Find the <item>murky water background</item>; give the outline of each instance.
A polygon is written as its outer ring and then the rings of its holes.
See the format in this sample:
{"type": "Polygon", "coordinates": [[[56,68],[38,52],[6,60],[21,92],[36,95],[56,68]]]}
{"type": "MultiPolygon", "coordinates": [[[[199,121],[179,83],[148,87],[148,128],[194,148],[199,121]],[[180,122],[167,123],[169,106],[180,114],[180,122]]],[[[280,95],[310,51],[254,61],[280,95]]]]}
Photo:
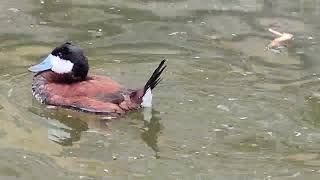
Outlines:
{"type": "Polygon", "coordinates": [[[319,26],[320,1],[314,0],[175,0],[22,0],[12,0],[0,2],[0,63],[0,173],[1,179],[201,179],[320,179],[320,92],[319,26]],[[132,113],[126,117],[111,121],[99,116],[41,105],[31,97],[31,75],[27,70],[29,66],[38,62],[54,47],[68,39],[82,46],[88,55],[91,67],[91,73],[109,76],[131,87],[141,87],[162,58],[168,59],[168,69],[161,84],[155,91],[153,117],[149,122],[144,120],[142,112],[132,113]],[[295,34],[295,41],[279,53],[265,51],[265,47],[274,36],[265,30],[270,27],[295,34]]]}

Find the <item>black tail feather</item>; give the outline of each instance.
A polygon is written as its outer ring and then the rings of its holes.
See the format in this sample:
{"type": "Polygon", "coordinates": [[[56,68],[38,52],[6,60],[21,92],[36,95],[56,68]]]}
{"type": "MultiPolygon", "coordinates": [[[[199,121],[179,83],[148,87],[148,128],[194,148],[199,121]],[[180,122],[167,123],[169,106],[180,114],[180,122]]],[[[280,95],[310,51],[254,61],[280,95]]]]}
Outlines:
{"type": "Polygon", "coordinates": [[[165,65],[164,65],[166,61],[164,58],[164,61],[163,59],[157,68],[153,73],[149,80],[147,82],[144,87],[144,95],[149,88],[151,89],[151,90],[155,88],[160,82],[163,79],[160,76],[167,66],[165,65]]]}

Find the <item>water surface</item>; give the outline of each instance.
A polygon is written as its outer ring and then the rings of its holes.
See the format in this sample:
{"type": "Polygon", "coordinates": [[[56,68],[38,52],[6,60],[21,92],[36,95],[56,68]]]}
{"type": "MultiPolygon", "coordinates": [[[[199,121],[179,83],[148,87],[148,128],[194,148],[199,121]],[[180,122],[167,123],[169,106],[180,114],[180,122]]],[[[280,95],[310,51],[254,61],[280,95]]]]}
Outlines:
{"type": "Polygon", "coordinates": [[[220,0],[79,0],[13,0],[0,3],[0,63],[0,123],[0,173],[1,179],[102,179],[240,179],[318,179],[320,175],[320,94],[319,30],[320,0],[234,0],[230,1],[220,0]],[[106,75],[132,88],[142,86],[152,71],[163,58],[168,59],[168,68],[162,82],[155,91],[152,118],[146,122],[140,110],[118,120],[109,120],[105,117],[41,105],[32,98],[31,89],[32,74],[26,71],[30,65],[37,63],[55,47],[65,41],[71,41],[83,47],[89,59],[92,74],[106,75]],[[270,27],[295,34],[295,40],[279,53],[264,50],[273,36],[265,30],[270,27]]]}

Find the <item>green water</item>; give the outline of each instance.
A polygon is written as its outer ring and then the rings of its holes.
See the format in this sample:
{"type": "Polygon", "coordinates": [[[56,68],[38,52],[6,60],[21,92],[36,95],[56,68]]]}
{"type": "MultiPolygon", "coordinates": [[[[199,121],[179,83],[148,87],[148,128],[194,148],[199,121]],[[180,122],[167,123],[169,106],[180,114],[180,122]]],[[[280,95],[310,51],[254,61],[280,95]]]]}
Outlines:
{"type": "Polygon", "coordinates": [[[0,179],[140,179],[189,179],[193,180],[216,179],[222,180],[281,179],[320,179],[320,89],[319,29],[320,1],[315,0],[163,0],[12,0],[0,3],[0,121],[0,179]],[[26,71],[29,66],[39,62],[56,46],[68,40],[82,46],[89,59],[92,74],[107,75],[131,88],[142,87],[152,71],[163,58],[168,59],[168,68],[161,83],[154,92],[154,104],[151,121],[144,121],[143,112],[136,112],[117,120],[109,120],[104,117],[42,105],[33,99],[31,91],[32,74],[26,71]],[[266,46],[273,37],[266,29],[270,27],[295,34],[295,40],[279,53],[264,50],[266,46]]]}

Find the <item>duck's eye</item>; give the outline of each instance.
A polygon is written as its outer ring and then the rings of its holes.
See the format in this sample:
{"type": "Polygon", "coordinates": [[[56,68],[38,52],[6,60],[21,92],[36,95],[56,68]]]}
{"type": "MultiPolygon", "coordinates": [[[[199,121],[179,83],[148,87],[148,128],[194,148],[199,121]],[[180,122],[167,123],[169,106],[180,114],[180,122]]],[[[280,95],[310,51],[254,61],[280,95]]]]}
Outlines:
{"type": "Polygon", "coordinates": [[[58,55],[61,59],[62,56],[62,53],[60,52],[59,51],[58,55]]]}

